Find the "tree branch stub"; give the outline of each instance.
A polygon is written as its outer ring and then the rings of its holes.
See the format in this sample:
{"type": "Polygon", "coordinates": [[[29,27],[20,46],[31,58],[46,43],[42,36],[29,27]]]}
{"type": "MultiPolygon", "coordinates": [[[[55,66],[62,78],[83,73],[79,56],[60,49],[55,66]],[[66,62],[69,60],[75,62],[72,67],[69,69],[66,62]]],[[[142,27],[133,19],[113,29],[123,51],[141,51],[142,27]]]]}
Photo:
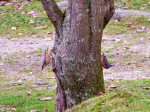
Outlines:
{"type": "Polygon", "coordinates": [[[59,29],[62,25],[64,16],[63,12],[59,9],[59,8],[54,0],[41,0],[41,1],[46,12],[48,16],[48,17],[53,24],[56,30],[57,33],[59,29]]]}

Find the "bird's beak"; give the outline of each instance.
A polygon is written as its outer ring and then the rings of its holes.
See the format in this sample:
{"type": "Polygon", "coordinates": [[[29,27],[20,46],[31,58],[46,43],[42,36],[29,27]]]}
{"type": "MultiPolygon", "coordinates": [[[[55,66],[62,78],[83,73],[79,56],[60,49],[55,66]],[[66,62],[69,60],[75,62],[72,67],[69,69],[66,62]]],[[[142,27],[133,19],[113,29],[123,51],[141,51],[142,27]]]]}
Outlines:
{"type": "Polygon", "coordinates": [[[41,70],[43,70],[45,68],[46,64],[46,58],[44,54],[42,57],[42,58],[41,70]]]}
{"type": "Polygon", "coordinates": [[[42,72],[45,67],[45,64],[42,64],[41,68],[42,72]]]}

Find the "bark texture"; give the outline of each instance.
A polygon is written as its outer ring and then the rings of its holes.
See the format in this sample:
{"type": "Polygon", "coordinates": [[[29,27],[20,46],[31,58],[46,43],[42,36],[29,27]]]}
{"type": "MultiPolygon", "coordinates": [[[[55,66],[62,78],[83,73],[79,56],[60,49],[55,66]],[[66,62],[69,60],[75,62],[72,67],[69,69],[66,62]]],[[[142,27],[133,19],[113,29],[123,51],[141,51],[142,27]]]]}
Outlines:
{"type": "Polygon", "coordinates": [[[43,6],[47,13],[49,18],[55,26],[56,32],[55,42],[53,50],[53,71],[55,72],[57,81],[57,112],[63,112],[67,109],[93,96],[98,94],[100,92],[104,92],[104,85],[103,72],[101,63],[101,42],[103,30],[109,21],[112,16],[114,11],[113,0],[68,0],[68,7],[63,14],[61,11],[53,0],[42,0],[43,6]]]}

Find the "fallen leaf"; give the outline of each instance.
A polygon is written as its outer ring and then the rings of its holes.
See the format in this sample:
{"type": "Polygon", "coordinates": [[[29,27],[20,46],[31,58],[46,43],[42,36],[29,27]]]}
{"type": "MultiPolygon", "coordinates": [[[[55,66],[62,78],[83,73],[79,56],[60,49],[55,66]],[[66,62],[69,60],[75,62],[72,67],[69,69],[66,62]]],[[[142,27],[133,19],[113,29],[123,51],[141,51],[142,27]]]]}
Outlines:
{"type": "Polygon", "coordinates": [[[52,97],[44,97],[39,99],[41,100],[39,101],[47,101],[52,100],[52,97]]]}

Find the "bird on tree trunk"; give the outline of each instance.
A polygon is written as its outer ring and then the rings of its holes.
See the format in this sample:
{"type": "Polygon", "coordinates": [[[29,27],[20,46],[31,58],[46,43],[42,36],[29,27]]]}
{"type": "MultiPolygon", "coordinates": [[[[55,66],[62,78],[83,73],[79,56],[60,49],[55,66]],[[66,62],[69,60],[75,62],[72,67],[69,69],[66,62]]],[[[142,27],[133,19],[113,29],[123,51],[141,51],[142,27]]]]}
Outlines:
{"type": "MultiPolygon", "coordinates": [[[[50,48],[46,48],[48,49],[45,49],[42,55],[42,64],[41,68],[42,70],[47,66],[52,63],[52,52],[50,48]]],[[[103,53],[101,56],[101,63],[103,67],[103,68],[108,69],[113,66],[109,63],[107,58],[105,54],[103,53]]]]}
{"type": "Polygon", "coordinates": [[[45,49],[42,55],[42,71],[47,65],[51,64],[52,60],[52,54],[51,49],[47,48],[48,49],[45,49]]]}
{"type": "Polygon", "coordinates": [[[105,54],[103,53],[101,56],[101,63],[103,67],[103,68],[108,69],[113,66],[109,63],[107,58],[105,54]]]}

